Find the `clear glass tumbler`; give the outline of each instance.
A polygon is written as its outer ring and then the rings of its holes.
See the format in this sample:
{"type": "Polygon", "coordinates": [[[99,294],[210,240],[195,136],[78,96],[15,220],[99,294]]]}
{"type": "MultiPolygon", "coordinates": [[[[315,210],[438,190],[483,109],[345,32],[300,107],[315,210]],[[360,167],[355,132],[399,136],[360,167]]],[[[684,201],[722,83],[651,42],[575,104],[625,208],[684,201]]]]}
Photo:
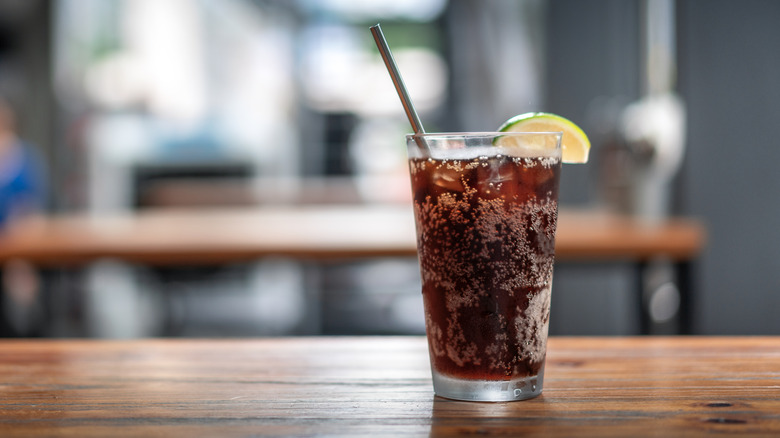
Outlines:
{"type": "Polygon", "coordinates": [[[554,256],[554,243],[558,210],[558,188],[561,165],[561,133],[494,133],[449,133],[408,135],[407,140],[428,342],[435,394],[446,398],[476,401],[506,401],[533,398],[541,393],[547,341],[554,256]]]}

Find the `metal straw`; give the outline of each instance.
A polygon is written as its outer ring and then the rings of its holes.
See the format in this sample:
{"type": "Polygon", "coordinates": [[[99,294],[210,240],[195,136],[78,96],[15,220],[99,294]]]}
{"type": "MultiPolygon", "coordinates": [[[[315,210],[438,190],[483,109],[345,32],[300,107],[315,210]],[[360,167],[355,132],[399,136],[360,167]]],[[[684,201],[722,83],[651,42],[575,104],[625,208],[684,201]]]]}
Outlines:
{"type": "MultiPolygon", "coordinates": [[[[424,134],[425,130],[413,105],[400,73],[379,24],[370,27],[370,28],[377,46],[390,75],[410,123],[415,134],[424,134]]],[[[422,147],[426,147],[422,139],[418,139],[418,143],[422,147]]]]}

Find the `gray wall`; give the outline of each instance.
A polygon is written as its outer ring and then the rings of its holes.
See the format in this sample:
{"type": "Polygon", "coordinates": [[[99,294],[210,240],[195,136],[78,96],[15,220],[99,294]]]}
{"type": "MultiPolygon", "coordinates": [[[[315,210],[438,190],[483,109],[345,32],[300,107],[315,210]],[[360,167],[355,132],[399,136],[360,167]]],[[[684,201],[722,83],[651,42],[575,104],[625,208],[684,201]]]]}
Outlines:
{"type": "MultiPolygon", "coordinates": [[[[637,99],[640,93],[639,64],[639,2],[618,0],[550,0],[547,5],[546,64],[546,81],[545,110],[566,116],[582,126],[594,140],[593,127],[589,125],[589,111],[595,101],[604,99],[628,102],[637,99]]],[[[638,301],[636,271],[631,265],[624,263],[568,263],[556,262],[550,333],[556,335],[630,335],[639,333],[638,301]]],[[[598,146],[595,142],[590,161],[587,165],[565,165],[561,175],[560,192],[561,205],[586,207],[598,203],[599,155],[598,146]]]]}
{"type": "Polygon", "coordinates": [[[688,104],[689,129],[687,157],[681,181],[681,208],[683,212],[706,218],[710,234],[709,245],[701,261],[697,275],[700,287],[695,325],[697,332],[711,334],[780,334],[780,198],[780,137],[778,129],[780,117],[780,2],[769,0],[690,0],[679,2],[679,87],[688,104]]]}
{"type": "MultiPolygon", "coordinates": [[[[699,334],[780,334],[780,170],[780,13],[780,2],[771,0],[681,0],[676,3],[678,48],[678,90],[687,104],[688,128],[685,163],[675,185],[675,212],[700,217],[708,224],[709,243],[693,274],[698,288],[695,301],[693,331],[699,334]]],[[[639,61],[639,1],[601,0],[550,0],[548,13],[547,110],[563,114],[588,127],[588,107],[599,97],[636,99],[640,90],[639,61]]],[[[634,319],[635,297],[615,295],[615,290],[632,286],[632,270],[622,265],[573,267],[562,266],[557,270],[551,331],[562,334],[629,334],[637,328],[634,319]]],[[[596,179],[597,161],[584,166],[567,166],[562,177],[561,198],[565,204],[592,204],[597,201],[596,179]]]]}
{"type": "MultiPolygon", "coordinates": [[[[598,99],[606,99],[629,102],[637,99],[640,95],[639,38],[639,1],[607,0],[551,0],[548,4],[546,47],[547,59],[545,76],[547,89],[544,109],[566,116],[585,128],[590,135],[594,128],[588,124],[589,110],[598,99]]],[[[584,166],[566,166],[561,177],[560,201],[567,205],[592,203],[597,199],[598,167],[598,151],[594,149],[591,162],[584,166]]]]}

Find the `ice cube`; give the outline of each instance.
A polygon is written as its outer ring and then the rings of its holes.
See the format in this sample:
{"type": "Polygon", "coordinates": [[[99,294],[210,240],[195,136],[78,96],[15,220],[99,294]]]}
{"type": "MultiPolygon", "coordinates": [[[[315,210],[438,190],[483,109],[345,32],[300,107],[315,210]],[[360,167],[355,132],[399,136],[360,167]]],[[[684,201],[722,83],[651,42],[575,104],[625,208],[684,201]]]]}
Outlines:
{"type": "Polygon", "coordinates": [[[443,190],[461,192],[465,190],[462,180],[462,171],[456,168],[447,166],[446,164],[442,164],[433,170],[432,175],[432,181],[434,185],[443,190]]]}
{"type": "Polygon", "coordinates": [[[501,155],[485,158],[478,167],[477,176],[477,185],[481,195],[490,198],[500,196],[504,190],[513,185],[516,177],[514,168],[511,164],[511,158],[501,155]]]}

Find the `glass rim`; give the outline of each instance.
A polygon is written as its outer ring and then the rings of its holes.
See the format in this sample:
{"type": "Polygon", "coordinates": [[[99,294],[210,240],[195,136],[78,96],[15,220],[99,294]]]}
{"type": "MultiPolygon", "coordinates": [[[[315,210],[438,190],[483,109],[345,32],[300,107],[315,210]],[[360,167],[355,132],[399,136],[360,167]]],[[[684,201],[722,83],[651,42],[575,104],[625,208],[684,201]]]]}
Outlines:
{"type": "Polygon", "coordinates": [[[523,136],[556,135],[562,135],[564,131],[525,131],[521,132],[513,131],[506,132],[500,131],[475,131],[471,132],[467,131],[461,132],[442,132],[420,133],[408,133],[404,136],[407,138],[452,138],[475,137],[502,136],[510,135],[513,136],[523,136]]]}
{"type": "Polygon", "coordinates": [[[562,147],[563,132],[557,131],[523,132],[476,131],[472,132],[443,132],[435,133],[407,134],[405,139],[409,158],[455,158],[452,154],[455,150],[466,151],[481,151],[482,155],[490,156],[495,155],[508,155],[520,157],[554,156],[562,154],[562,147]],[[502,138],[508,140],[505,142],[499,142],[502,138]]]}

